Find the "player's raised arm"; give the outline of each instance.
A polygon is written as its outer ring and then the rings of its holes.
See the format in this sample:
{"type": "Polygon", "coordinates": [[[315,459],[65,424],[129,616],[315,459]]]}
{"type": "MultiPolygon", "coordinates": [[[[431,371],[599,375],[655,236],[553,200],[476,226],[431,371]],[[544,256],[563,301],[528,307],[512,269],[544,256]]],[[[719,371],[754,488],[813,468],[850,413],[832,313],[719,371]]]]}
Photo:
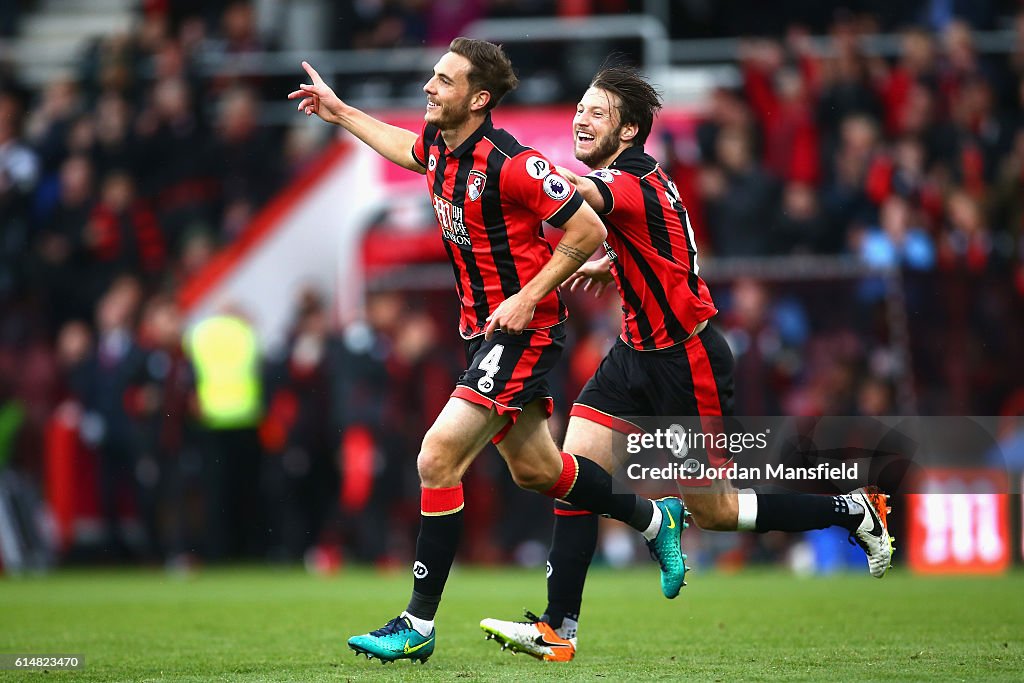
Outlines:
{"type": "Polygon", "coordinates": [[[427,170],[413,157],[412,148],[418,137],[414,132],[385,123],[342,101],[311,65],[303,60],[302,65],[313,84],[300,84],[299,89],[288,94],[288,99],[300,100],[297,109],[308,116],[315,115],[329,123],[340,125],[385,158],[402,167],[423,174],[427,170]]]}
{"type": "Polygon", "coordinates": [[[537,303],[582,266],[604,241],[607,235],[606,229],[594,211],[585,202],[580,202],[578,209],[561,226],[565,234],[556,247],[549,262],[516,294],[502,302],[489,318],[484,335],[489,340],[496,328],[515,335],[523,331],[532,320],[537,303]]]}

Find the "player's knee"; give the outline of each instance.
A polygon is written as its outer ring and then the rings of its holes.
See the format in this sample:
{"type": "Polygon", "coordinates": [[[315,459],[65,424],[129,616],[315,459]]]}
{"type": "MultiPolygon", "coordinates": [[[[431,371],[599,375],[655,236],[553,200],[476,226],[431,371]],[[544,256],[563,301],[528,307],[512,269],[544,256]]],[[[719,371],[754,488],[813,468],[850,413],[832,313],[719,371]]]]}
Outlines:
{"type": "Polygon", "coordinates": [[[461,479],[461,473],[457,472],[452,459],[450,455],[454,446],[444,435],[432,429],[424,437],[417,459],[417,468],[421,484],[426,487],[433,488],[456,486],[461,479]]]}
{"type": "Polygon", "coordinates": [[[531,463],[516,463],[509,461],[509,470],[516,485],[523,489],[535,491],[546,491],[552,487],[557,481],[557,475],[552,477],[550,472],[546,469],[531,463]]]}

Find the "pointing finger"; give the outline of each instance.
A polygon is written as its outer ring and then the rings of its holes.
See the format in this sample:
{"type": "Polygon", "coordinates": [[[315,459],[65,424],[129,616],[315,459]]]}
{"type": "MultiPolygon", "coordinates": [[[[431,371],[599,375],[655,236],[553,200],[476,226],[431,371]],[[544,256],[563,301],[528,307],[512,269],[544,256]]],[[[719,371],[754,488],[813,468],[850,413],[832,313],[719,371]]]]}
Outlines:
{"type": "Polygon", "coordinates": [[[304,69],[313,81],[314,85],[318,85],[323,83],[323,80],[315,69],[307,62],[303,60],[302,65],[304,69]]]}

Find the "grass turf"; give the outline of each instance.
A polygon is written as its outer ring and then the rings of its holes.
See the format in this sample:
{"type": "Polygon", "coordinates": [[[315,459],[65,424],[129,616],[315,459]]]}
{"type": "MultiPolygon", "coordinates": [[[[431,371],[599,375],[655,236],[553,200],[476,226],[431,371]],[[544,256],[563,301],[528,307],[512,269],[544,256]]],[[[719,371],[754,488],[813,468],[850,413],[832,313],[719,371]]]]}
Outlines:
{"type": "Polygon", "coordinates": [[[570,665],[550,664],[500,651],[477,627],[481,617],[518,618],[524,605],[539,612],[543,607],[544,584],[542,571],[455,569],[439,617],[438,650],[424,667],[404,661],[386,665],[356,657],[344,646],[346,637],[378,627],[402,609],[411,581],[406,572],[386,574],[351,569],[331,578],[317,578],[295,570],[255,568],[209,570],[186,580],[154,571],[67,571],[40,578],[0,580],[0,653],[82,654],[86,660],[84,671],[39,673],[0,671],[0,680],[146,681],[345,681],[517,680],[526,677],[565,680],[1020,680],[1024,669],[1024,575],[1018,572],[1002,578],[923,578],[896,571],[880,582],[862,574],[802,580],[776,571],[750,571],[732,575],[694,573],[679,599],[668,601],[660,596],[656,568],[626,571],[594,570],[588,581],[579,655],[570,665]]]}

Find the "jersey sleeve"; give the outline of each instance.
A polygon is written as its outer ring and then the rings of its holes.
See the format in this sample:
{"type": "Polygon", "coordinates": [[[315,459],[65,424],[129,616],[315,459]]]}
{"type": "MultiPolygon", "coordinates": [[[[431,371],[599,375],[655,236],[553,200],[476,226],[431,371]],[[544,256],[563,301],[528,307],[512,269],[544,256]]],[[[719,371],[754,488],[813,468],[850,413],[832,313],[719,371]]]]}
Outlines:
{"type": "Polygon", "coordinates": [[[421,167],[427,168],[428,151],[431,144],[436,139],[437,129],[435,125],[424,122],[420,135],[412,147],[411,152],[414,159],[421,167]]]}
{"type": "Polygon", "coordinates": [[[601,215],[625,224],[631,223],[630,217],[643,216],[645,210],[642,190],[640,186],[640,180],[635,175],[614,170],[601,169],[592,172],[586,176],[593,181],[604,198],[606,203],[605,208],[601,215]]]}
{"type": "Polygon", "coordinates": [[[557,227],[563,225],[581,206],[583,199],[571,183],[555,171],[554,165],[541,154],[532,149],[513,157],[507,164],[501,178],[502,195],[509,201],[525,206],[539,219],[557,227]]]}
{"type": "Polygon", "coordinates": [[[608,186],[609,181],[614,181],[610,172],[605,170],[596,170],[584,176],[593,182],[600,194],[604,203],[604,209],[595,212],[602,216],[607,215],[614,209],[614,197],[608,186]]]}

